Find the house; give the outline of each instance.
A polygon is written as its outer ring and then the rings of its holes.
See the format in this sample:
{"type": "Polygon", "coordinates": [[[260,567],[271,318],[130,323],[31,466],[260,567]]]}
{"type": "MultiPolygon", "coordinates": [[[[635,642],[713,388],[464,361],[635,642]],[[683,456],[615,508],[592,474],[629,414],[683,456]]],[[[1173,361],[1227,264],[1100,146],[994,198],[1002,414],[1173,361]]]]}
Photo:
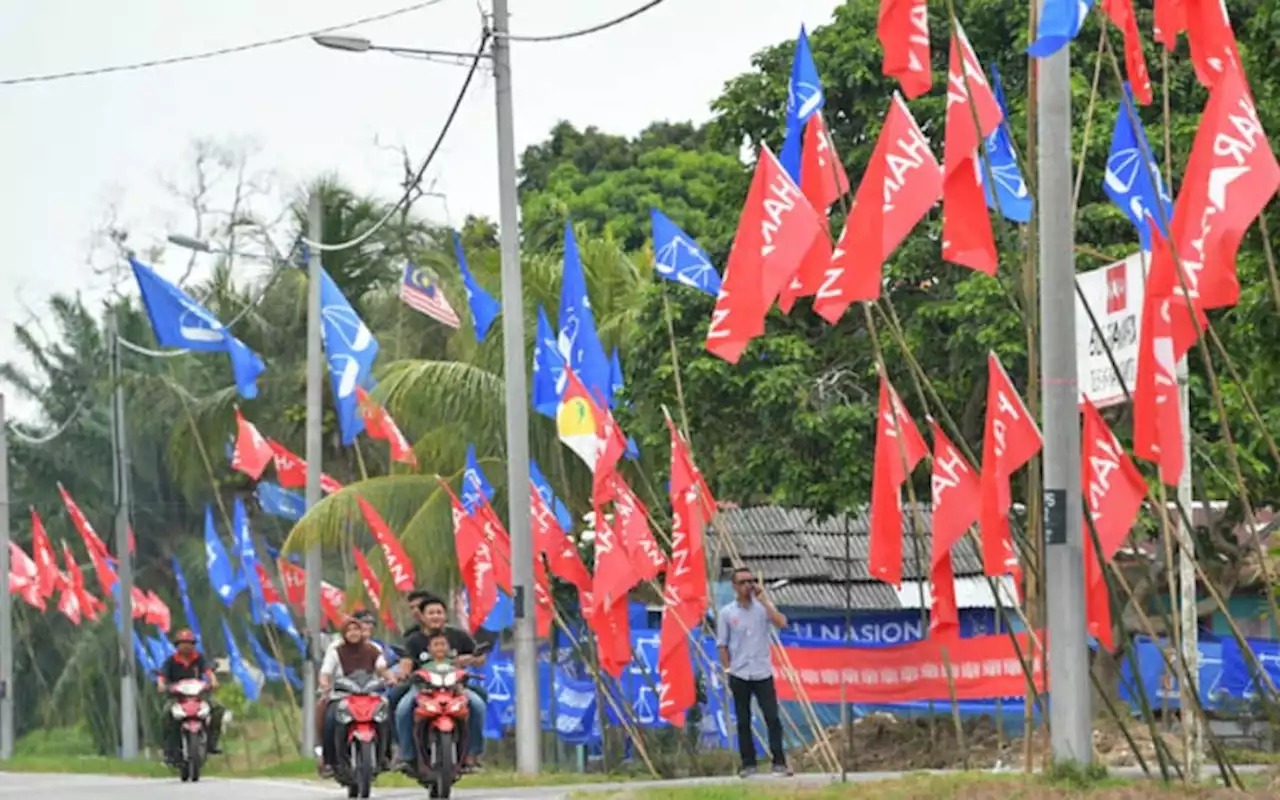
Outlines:
{"type": "MultiPolygon", "coordinates": [[[[706,549],[714,580],[713,591],[716,606],[730,601],[732,593],[728,574],[739,560],[759,577],[771,598],[790,619],[790,632],[805,637],[841,640],[847,614],[851,621],[850,638],[862,645],[894,645],[923,638],[927,631],[927,619],[920,612],[931,604],[927,570],[931,549],[931,513],[927,506],[919,510],[920,536],[913,536],[916,517],[909,506],[904,508],[904,580],[900,589],[872,578],[868,569],[869,545],[869,518],[866,512],[823,519],[809,510],[774,506],[722,510],[708,531],[706,549]]],[[[982,559],[972,538],[968,536],[952,549],[957,602],[960,608],[962,634],[995,631],[997,616],[992,584],[982,575],[982,559]]],[[[996,583],[1005,608],[1017,604],[1014,582],[1006,576],[996,583]]]]}

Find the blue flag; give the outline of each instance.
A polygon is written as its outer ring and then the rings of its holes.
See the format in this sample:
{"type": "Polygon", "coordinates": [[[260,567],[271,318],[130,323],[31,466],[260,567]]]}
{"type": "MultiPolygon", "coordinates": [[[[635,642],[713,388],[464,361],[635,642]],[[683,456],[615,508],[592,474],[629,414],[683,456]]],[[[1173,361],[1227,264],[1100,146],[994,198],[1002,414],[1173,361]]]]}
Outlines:
{"type": "Polygon", "coordinates": [[[1044,0],[1040,13],[1036,38],[1027,49],[1027,54],[1037,58],[1044,58],[1055,54],[1077,37],[1094,0],[1044,0]]]}
{"type": "Polygon", "coordinates": [[[171,556],[171,564],[176,583],[178,587],[188,626],[196,638],[197,647],[202,647],[202,636],[198,620],[193,607],[189,594],[187,583],[179,562],[176,556],[171,556]]]}
{"type": "Polygon", "coordinates": [[[231,630],[225,618],[222,623],[230,670],[240,684],[247,700],[251,702],[257,701],[260,696],[261,684],[248,669],[242,657],[231,630]]]}
{"type": "MultiPolygon", "coordinates": [[[[1032,211],[1032,199],[1017,163],[1007,127],[1009,118],[1002,81],[997,66],[993,62],[990,66],[992,91],[1005,119],[985,140],[985,150],[995,182],[995,193],[999,201],[999,211],[1004,218],[1024,224],[1030,222],[1032,211]]],[[[985,169],[980,172],[988,208],[995,209],[996,207],[985,169]]]]}
{"type": "Polygon", "coordinates": [[[530,479],[548,507],[553,509],[558,522],[563,530],[568,533],[574,529],[574,521],[572,515],[564,504],[554,493],[549,483],[542,473],[536,461],[530,458],[530,479]]]}
{"type": "Polygon", "coordinates": [[[233,336],[216,317],[179,287],[166,281],[150,268],[131,258],[130,262],[152,325],[157,342],[162,346],[201,352],[226,352],[230,357],[238,392],[243,398],[252,399],[257,396],[256,380],[266,368],[258,355],[233,336]]]}
{"type": "Polygon", "coordinates": [[[154,674],[157,670],[158,666],[154,661],[153,657],[147,646],[139,635],[135,630],[131,630],[135,658],[138,668],[148,675],[154,674]]]}
{"type": "Polygon", "coordinates": [[[788,96],[786,112],[786,138],[778,160],[797,185],[800,179],[800,166],[802,154],[803,130],[809,118],[824,107],[825,98],[820,78],[814,62],[806,30],[802,24],[796,46],[788,89],[788,96]]]}
{"type": "Polygon", "coordinates": [[[267,606],[267,611],[271,624],[279,630],[290,637],[297,647],[299,651],[305,653],[305,644],[296,627],[287,605],[282,602],[275,602],[267,606]]]}
{"type": "Polygon", "coordinates": [[[164,638],[154,636],[147,636],[146,639],[147,650],[150,656],[150,660],[152,667],[150,671],[154,673],[159,671],[169,656],[164,638]]]}
{"type": "Polygon", "coordinates": [[[269,654],[251,631],[247,637],[252,655],[259,667],[263,672],[265,680],[277,682],[288,681],[293,687],[298,689],[302,688],[302,682],[296,671],[291,667],[283,665],[269,654]]]}
{"type": "Polygon", "coordinates": [[[274,483],[267,481],[259,481],[256,486],[255,493],[263,512],[292,521],[299,521],[304,514],[306,508],[305,497],[299,493],[286,490],[274,483]]]}
{"type": "Polygon", "coordinates": [[[379,350],[377,341],[328,274],[321,271],[321,315],[324,344],[334,394],[336,411],[343,444],[349,446],[364,429],[363,418],[359,415],[356,387],[369,388],[372,366],[379,350]]]}
{"type": "Polygon", "coordinates": [[[558,348],[568,367],[573,370],[592,398],[609,398],[609,364],[598,335],[588,295],[586,281],[571,223],[566,222],[564,237],[564,266],[559,315],[558,348]]]}
{"type": "Polygon", "coordinates": [[[539,303],[537,329],[534,345],[532,401],[535,411],[545,416],[555,419],[564,387],[564,359],[560,352],[557,337],[547,318],[545,310],[539,303]]]}
{"type": "Polygon", "coordinates": [[[234,501],[233,520],[233,538],[240,563],[242,579],[249,592],[251,612],[254,623],[261,624],[264,618],[265,600],[257,569],[258,559],[253,541],[245,508],[242,499],[237,496],[234,501]]]}
{"type": "Polygon", "coordinates": [[[655,269],[660,276],[700,290],[713,296],[720,295],[721,278],[706,252],[687,234],[655,207],[651,209],[655,269]]]}
{"type": "Polygon", "coordinates": [[[466,292],[469,306],[472,314],[475,333],[478,342],[483,342],[490,328],[501,310],[500,303],[484,290],[469,269],[462,246],[459,232],[453,231],[453,238],[456,256],[466,292]]]}
{"type": "Polygon", "coordinates": [[[477,461],[473,444],[469,443],[460,499],[465,511],[469,514],[473,513],[481,504],[481,495],[485,500],[492,501],[495,491],[477,461]]]}
{"type": "Polygon", "coordinates": [[[616,399],[622,390],[625,389],[625,380],[620,359],[618,348],[615,346],[612,351],[610,359],[610,387],[609,396],[616,399]]]}
{"type": "Polygon", "coordinates": [[[1145,251],[1151,250],[1150,231],[1145,217],[1149,214],[1163,235],[1168,236],[1163,220],[1172,214],[1172,202],[1160,174],[1160,169],[1140,122],[1135,129],[1136,111],[1130,87],[1127,81],[1124,85],[1125,97],[1120,106],[1113,133],[1104,181],[1105,192],[1137,228],[1141,247],[1145,251]]]}
{"type": "Polygon", "coordinates": [[[205,542],[209,583],[227,607],[231,607],[242,586],[238,579],[224,546],[215,528],[211,507],[207,505],[205,520],[205,542]]]}

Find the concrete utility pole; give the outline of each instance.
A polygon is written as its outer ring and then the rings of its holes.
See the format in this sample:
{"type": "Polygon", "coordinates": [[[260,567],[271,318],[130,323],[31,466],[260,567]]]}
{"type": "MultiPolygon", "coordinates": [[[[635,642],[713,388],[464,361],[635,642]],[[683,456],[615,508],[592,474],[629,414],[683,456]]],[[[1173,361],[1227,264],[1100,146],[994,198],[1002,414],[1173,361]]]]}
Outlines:
{"type": "Polygon", "coordinates": [[[117,317],[113,312],[110,320],[112,340],[110,359],[110,370],[113,386],[113,432],[116,510],[115,519],[115,552],[118,566],[119,596],[117,604],[121,619],[119,641],[122,672],[121,679],[121,757],[126,760],[138,758],[138,728],[136,696],[136,668],[132,624],[133,557],[129,547],[130,511],[130,481],[131,465],[127,445],[124,389],[121,380],[121,351],[117,317]]]}
{"type": "Polygon", "coordinates": [[[1079,398],[1075,359],[1075,284],[1071,133],[1070,44],[1052,56],[1038,60],[1038,156],[1040,296],[1044,450],[1043,471],[1043,501],[1046,548],[1045,587],[1048,608],[1049,678],[1053,693],[1050,709],[1051,744],[1055,762],[1089,764],[1092,756],[1091,701],[1084,590],[1079,398]]]}
{"type": "MultiPolygon", "coordinates": [[[[323,384],[324,371],[321,330],[321,285],[322,263],[319,248],[308,248],[307,370],[306,391],[306,425],[305,458],[307,462],[306,481],[306,505],[309,510],[321,501],[323,384]]],[[[304,673],[302,741],[305,756],[312,755],[316,747],[315,722],[317,690],[317,671],[322,654],[321,623],[322,550],[317,541],[307,547],[305,559],[305,622],[308,650],[304,673]]],[[[308,215],[308,238],[313,242],[323,242],[322,203],[319,191],[313,190],[309,200],[308,215]]]]}
{"type": "Polygon", "coordinates": [[[512,94],[512,76],[509,41],[509,16],[507,0],[493,0],[492,20],[500,201],[499,210],[506,403],[507,461],[515,618],[516,759],[518,772],[535,775],[540,769],[540,743],[541,731],[538,685],[537,643],[534,612],[534,554],[531,536],[529,501],[528,395],[525,367],[525,346],[512,94]]]}
{"type": "Polygon", "coordinates": [[[10,559],[9,545],[11,540],[9,508],[8,456],[7,443],[7,424],[4,395],[0,392],[0,760],[9,760],[13,757],[14,731],[14,677],[13,656],[12,599],[9,591],[10,559]]]}
{"type": "MultiPolygon", "coordinates": [[[[1197,579],[1193,558],[1187,554],[1195,553],[1192,533],[1179,511],[1176,515],[1180,543],[1178,564],[1180,594],[1179,598],[1181,642],[1187,670],[1199,688],[1199,655],[1198,646],[1197,579]]],[[[1180,505],[1189,516],[1194,514],[1191,474],[1191,438],[1189,404],[1189,368],[1185,355],[1177,362],[1175,375],[1178,387],[1182,434],[1184,466],[1177,489],[1177,497],[1180,505]]],[[[1184,713],[1182,717],[1186,730],[1184,770],[1190,780],[1200,780],[1203,765],[1204,739],[1203,720],[1199,714],[1184,713]]],[[[1182,709],[1193,709],[1194,700],[1188,696],[1192,690],[1191,686],[1183,685],[1182,709]]]]}

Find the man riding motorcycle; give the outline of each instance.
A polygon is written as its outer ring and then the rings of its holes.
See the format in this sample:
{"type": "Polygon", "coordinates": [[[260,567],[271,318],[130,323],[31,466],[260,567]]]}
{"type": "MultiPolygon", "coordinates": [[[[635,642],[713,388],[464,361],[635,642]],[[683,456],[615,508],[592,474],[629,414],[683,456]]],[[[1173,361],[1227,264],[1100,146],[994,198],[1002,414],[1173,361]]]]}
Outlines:
{"type": "MultiPolygon", "coordinates": [[[[431,659],[428,646],[432,636],[443,633],[450,645],[452,662],[460,668],[474,670],[483,666],[485,656],[478,654],[475,640],[466,632],[446,625],[448,615],[444,601],[436,597],[411,596],[411,608],[420,628],[407,634],[404,643],[406,657],[401,661],[400,674],[407,676],[431,659]]],[[[399,765],[402,770],[412,770],[414,761],[413,714],[418,692],[409,689],[398,701],[395,707],[396,736],[399,749],[399,765]]],[[[468,753],[463,765],[469,772],[478,769],[484,745],[483,735],[486,706],[484,699],[469,686],[466,690],[469,706],[468,753]]]]}
{"type": "MultiPolygon", "coordinates": [[[[183,680],[205,680],[213,690],[218,684],[211,664],[196,648],[196,639],[192,631],[184,628],[177,632],[173,640],[177,651],[162,664],[157,677],[157,689],[164,694],[171,685],[183,680]]],[[[165,710],[162,723],[166,760],[171,763],[177,760],[180,747],[180,722],[165,710]]],[[[210,714],[207,744],[207,752],[212,755],[221,753],[219,746],[225,709],[209,698],[210,714]]]]}
{"type": "MultiPolygon", "coordinates": [[[[324,656],[319,675],[319,685],[321,693],[318,703],[317,718],[321,723],[321,774],[327,776],[331,773],[335,760],[336,704],[330,703],[329,693],[335,678],[360,672],[375,673],[389,684],[395,684],[395,677],[388,669],[380,648],[366,640],[362,622],[352,616],[343,621],[340,633],[341,639],[329,647],[324,656]]],[[[385,763],[389,752],[389,731],[384,731],[379,735],[384,748],[383,759],[385,763]]]]}

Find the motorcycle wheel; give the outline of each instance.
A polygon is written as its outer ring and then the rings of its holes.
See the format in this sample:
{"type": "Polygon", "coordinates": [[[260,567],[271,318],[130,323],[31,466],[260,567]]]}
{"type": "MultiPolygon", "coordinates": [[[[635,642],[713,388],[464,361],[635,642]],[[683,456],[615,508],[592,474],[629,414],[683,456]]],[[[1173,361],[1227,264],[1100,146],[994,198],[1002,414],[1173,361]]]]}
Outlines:
{"type": "Polygon", "coordinates": [[[358,798],[370,798],[376,761],[376,746],[374,742],[363,742],[359,742],[354,774],[354,783],[358,791],[358,798]]]}
{"type": "Polygon", "coordinates": [[[433,731],[433,747],[436,766],[435,770],[436,778],[431,794],[432,798],[439,798],[443,800],[450,798],[455,776],[455,749],[452,732],[440,731],[433,731]]]}
{"type": "Polygon", "coordinates": [[[183,763],[181,769],[181,775],[183,782],[199,782],[204,759],[204,746],[203,735],[197,731],[185,731],[183,735],[183,763]]]}

